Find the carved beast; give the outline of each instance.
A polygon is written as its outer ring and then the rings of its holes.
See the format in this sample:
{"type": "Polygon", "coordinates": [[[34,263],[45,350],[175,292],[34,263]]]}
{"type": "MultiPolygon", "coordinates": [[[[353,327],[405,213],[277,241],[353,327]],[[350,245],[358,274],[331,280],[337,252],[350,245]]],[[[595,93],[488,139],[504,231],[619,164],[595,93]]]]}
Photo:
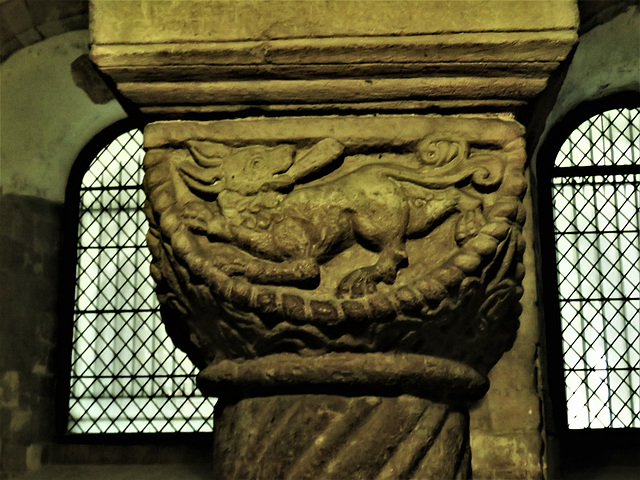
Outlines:
{"type": "Polygon", "coordinates": [[[342,137],[343,143],[329,138],[314,143],[227,145],[205,140],[171,140],[160,148],[152,148],[145,158],[146,211],[150,222],[148,242],[153,258],[151,271],[156,283],[164,321],[170,336],[201,367],[222,359],[255,358],[285,351],[311,357],[329,352],[408,352],[434,355],[465,362],[484,372],[512,342],[517,327],[523,270],[521,229],[524,219],[521,199],[526,185],[522,173],[524,158],[521,137],[479,139],[463,131],[459,136],[445,129],[436,136],[410,142],[372,145],[342,137]]]}
{"type": "Polygon", "coordinates": [[[232,148],[217,143],[189,141],[185,145],[191,154],[178,168],[180,176],[189,189],[199,197],[216,197],[216,202],[190,201],[182,211],[182,216],[191,231],[208,236],[213,241],[228,242],[251,253],[254,259],[238,258],[233,273],[243,275],[255,283],[306,285],[317,285],[320,273],[319,264],[357,243],[379,253],[376,264],[351,271],[337,285],[337,296],[360,297],[375,292],[377,282],[394,283],[399,264],[407,259],[405,241],[407,237],[423,235],[454,212],[464,211],[455,234],[460,244],[482,227],[481,202],[453,187],[470,181],[475,187],[490,188],[498,184],[502,177],[502,166],[488,157],[469,162],[469,146],[463,141],[428,139],[417,144],[416,155],[420,166],[416,168],[390,163],[369,163],[339,177],[310,185],[298,185],[288,193],[281,193],[342,156],[345,147],[332,138],[317,143],[294,160],[295,149],[293,145],[268,146],[260,145],[232,148]]]}

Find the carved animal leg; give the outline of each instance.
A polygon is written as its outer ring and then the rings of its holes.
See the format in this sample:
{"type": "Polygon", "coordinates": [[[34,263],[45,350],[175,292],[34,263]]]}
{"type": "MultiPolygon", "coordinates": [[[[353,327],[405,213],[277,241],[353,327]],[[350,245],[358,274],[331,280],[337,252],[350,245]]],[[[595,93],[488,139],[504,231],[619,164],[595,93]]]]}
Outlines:
{"type": "Polygon", "coordinates": [[[409,220],[409,205],[397,191],[391,195],[383,191],[387,198],[395,198],[397,201],[395,205],[387,205],[386,211],[379,209],[371,209],[376,214],[370,215],[359,214],[354,220],[354,232],[367,242],[380,248],[380,254],[376,264],[358,269],[345,276],[338,284],[336,294],[340,297],[348,295],[352,298],[358,298],[376,291],[377,283],[381,281],[391,285],[395,280],[398,266],[402,260],[407,258],[404,238],[409,220]]]}
{"type": "Polygon", "coordinates": [[[311,253],[311,245],[310,236],[306,228],[297,219],[285,218],[274,220],[266,218],[262,224],[258,218],[253,225],[235,224],[230,227],[233,235],[233,243],[242,247],[254,255],[263,258],[279,261],[290,259],[298,259],[315,258],[311,253]]]}
{"type": "Polygon", "coordinates": [[[295,225],[286,225],[286,230],[292,234],[296,241],[291,245],[283,245],[279,238],[283,235],[274,235],[274,230],[267,228],[250,228],[239,225],[231,225],[222,214],[215,215],[206,205],[196,202],[189,202],[181,209],[181,216],[183,224],[194,233],[214,237],[224,241],[232,241],[237,244],[245,246],[252,255],[246,254],[238,255],[232,263],[227,258],[227,264],[223,269],[228,274],[234,275],[243,274],[251,281],[258,283],[294,284],[316,280],[320,274],[319,266],[314,258],[309,255],[310,243],[305,235],[297,230],[295,225]],[[280,259],[284,261],[273,261],[262,258],[257,259],[255,255],[280,259]]]}
{"type": "Polygon", "coordinates": [[[221,214],[215,215],[206,204],[199,202],[187,202],[181,210],[181,216],[184,223],[188,229],[195,233],[219,238],[227,241],[231,239],[232,234],[230,230],[229,225],[221,214]]]}
{"type": "Polygon", "coordinates": [[[259,283],[296,284],[317,279],[321,273],[316,260],[316,256],[311,254],[312,243],[309,239],[309,232],[296,219],[284,219],[264,227],[250,228],[242,226],[233,226],[234,241],[246,247],[248,251],[258,258],[254,258],[247,266],[245,274],[252,281],[259,283]]]}
{"type": "Polygon", "coordinates": [[[320,274],[319,265],[312,259],[294,259],[281,262],[276,262],[264,259],[257,258],[244,251],[238,249],[234,246],[222,243],[210,243],[207,248],[202,254],[207,258],[208,263],[229,276],[236,276],[241,275],[255,283],[282,284],[299,284],[317,279],[320,274]]]}
{"type": "Polygon", "coordinates": [[[402,239],[398,239],[393,244],[385,246],[381,252],[377,261],[374,265],[357,269],[346,276],[339,282],[336,293],[338,297],[348,296],[352,298],[358,298],[376,291],[376,284],[381,281],[391,285],[395,280],[398,266],[407,256],[402,239]]]}

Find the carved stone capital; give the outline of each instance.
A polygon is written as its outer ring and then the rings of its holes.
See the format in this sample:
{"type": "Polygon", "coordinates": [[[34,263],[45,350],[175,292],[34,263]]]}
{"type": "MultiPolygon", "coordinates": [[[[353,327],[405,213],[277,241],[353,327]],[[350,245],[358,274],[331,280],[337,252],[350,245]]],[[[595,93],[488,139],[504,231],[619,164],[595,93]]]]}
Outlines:
{"type": "Polygon", "coordinates": [[[147,213],[151,227],[147,238],[153,255],[152,269],[168,333],[201,369],[197,382],[204,393],[221,397],[221,417],[216,420],[216,451],[220,478],[300,478],[296,472],[309,471],[309,478],[334,478],[332,464],[344,462],[342,448],[324,451],[312,442],[313,435],[328,435],[341,446],[341,435],[360,435],[358,426],[365,418],[385,431],[375,447],[375,461],[362,466],[359,478],[400,478],[443,470],[464,478],[470,469],[465,401],[481,398],[488,387],[487,372],[513,342],[519,324],[523,243],[522,237],[525,153],[521,126],[513,120],[491,116],[382,116],[261,118],[199,122],[161,122],[149,125],[145,131],[147,213]],[[319,431],[300,438],[290,464],[283,458],[267,474],[258,463],[233,461],[249,449],[277,451],[277,444],[253,435],[249,420],[272,414],[283,425],[304,425],[310,412],[327,408],[327,418],[312,421],[319,431]],[[389,476],[397,462],[399,476],[389,476]],[[403,408],[414,413],[404,418],[403,408]]]}
{"type": "Polygon", "coordinates": [[[524,210],[520,200],[525,192],[522,129],[515,121],[489,117],[447,117],[433,116],[400,116],[251,119],[209,122],[155,123],[146,130],[145,184],[150,230],[148,237],[164,320],[176,343],[201,367],[200,386],[210,392],[224,383],[235,382],[253,390],[281,386],[306,388],[333,383],[359,384],[373,390],[394,384],[401,390],[413,382],[382,378],[375,371],[387,362],[396,363],[399,375],[417,375],[424,390],[448,389],[435,379],[444,372],[480,390],[480,379],[511,344],[517,331],[521,290],[524,210]],[[276,376],[268,373],[275,363],[281,368],[276,376]],[[410,360],[422,354],[428,362],[410,360]]]}

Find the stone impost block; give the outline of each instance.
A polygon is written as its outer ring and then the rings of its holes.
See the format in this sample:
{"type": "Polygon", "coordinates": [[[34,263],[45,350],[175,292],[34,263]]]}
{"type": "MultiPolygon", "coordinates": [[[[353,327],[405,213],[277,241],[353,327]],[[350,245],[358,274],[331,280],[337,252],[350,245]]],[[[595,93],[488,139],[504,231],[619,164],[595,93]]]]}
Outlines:
{"type": "Polygon", "coordinates": [[[487,108],[514,109],[544,89],[548,77],[576,41],[577,13],[575,2],[567,0],[511,2],[499,1],[372,1],[360,0],[326,1],[128,1],[97,1],[92,2],[92,60],[115,80],[121,92],[148,113],[175,115],[259,109],[266,110],[314,110],[320,108],[363,110],[446,108],[487,108]]]}

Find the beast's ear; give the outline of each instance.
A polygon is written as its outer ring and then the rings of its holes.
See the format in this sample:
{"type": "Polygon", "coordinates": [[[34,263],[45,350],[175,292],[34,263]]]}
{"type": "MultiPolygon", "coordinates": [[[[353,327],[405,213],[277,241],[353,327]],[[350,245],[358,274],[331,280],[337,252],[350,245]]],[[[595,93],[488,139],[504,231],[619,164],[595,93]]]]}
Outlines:
{"type": "Polygon", "coordinates": [[[219,167],[222,163],[222,159],[229,156],[232,151],[232,149],[221,143],[206,141],[198,141],[190,140],[185,142],[184,141],[184,146],[189,150],[198,164],[203,167],[219,167]]]}

